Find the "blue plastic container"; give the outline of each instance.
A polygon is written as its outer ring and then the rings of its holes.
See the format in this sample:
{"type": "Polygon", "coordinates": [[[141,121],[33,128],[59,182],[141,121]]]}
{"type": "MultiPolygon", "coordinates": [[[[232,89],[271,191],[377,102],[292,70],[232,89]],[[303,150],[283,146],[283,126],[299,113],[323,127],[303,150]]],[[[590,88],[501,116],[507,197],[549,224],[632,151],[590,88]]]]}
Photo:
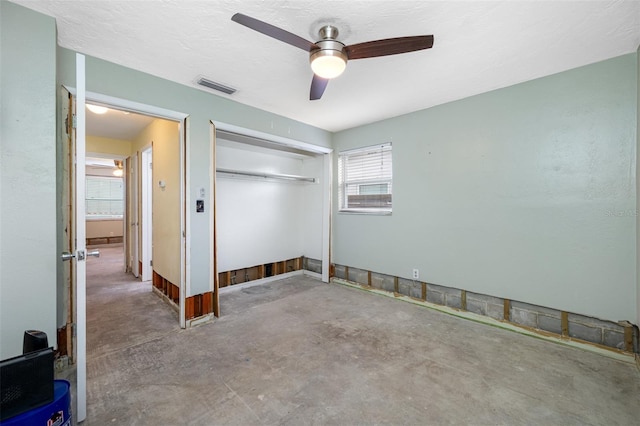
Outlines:
{"type": "Polygon", "coordinates": [[[71,404],[70,383],[65,380],[54,380],[54,400],[50,403],[45,405],[28,411],[16,416],[10,418],[0,423],[1,426],[69,426],[72,424],[71,419],[71,404]]]}

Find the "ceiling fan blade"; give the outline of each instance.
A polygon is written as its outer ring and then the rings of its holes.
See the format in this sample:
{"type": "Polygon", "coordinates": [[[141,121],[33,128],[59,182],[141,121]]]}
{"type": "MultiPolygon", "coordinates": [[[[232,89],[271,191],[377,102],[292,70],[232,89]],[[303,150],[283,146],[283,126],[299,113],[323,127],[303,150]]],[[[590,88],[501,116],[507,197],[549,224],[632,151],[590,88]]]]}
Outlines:
{"type": "Polygon", "coordinates": [[[236,13],[230,18],[234,21],[249,28],[276,39],[299,48],[308,52],[317,45],[303,38],[275,26],[240,13],[236,13]]]}
{"type": "Polygon", "coordinates": [[[318,76],[314,74],[311,85],[310,94],[310,100],[317,100],[321,98],[328,84],[329,79],[325,79],[318,76]]]}
{"type": "Polygon", "coordinates": [[[433,35],[427,35],[423,36],[414,36],[384,39],[356,44],[345,47],[347,54],[349,60],[375,57],[398,54],[411,52],[431,48],[433,45],[434,39],[433,35]]]}

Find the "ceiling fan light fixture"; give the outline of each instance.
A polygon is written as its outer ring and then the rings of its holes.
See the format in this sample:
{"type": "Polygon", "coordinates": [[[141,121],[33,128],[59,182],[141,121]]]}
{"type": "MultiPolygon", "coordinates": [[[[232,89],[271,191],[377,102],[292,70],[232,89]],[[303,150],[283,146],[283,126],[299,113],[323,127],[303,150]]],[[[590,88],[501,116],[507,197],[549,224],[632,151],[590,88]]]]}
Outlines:
{"type": "Polygon", "coordinates": [[[346,68],[347,58],[345,54],[341,50],[327,49],[321,49],[312,53],[310,57],[311,68],[316,75],[322,78],[329,79],[335,78],[342,74],[346,68]]]}
{"type": "Polygon", "coordinates": [[[121,177],[124,175],[123,166],[123,161],[121,160],[114,160],[115,167],[116,167],[113,171],[113,175],[117,177],[121,177]]]}

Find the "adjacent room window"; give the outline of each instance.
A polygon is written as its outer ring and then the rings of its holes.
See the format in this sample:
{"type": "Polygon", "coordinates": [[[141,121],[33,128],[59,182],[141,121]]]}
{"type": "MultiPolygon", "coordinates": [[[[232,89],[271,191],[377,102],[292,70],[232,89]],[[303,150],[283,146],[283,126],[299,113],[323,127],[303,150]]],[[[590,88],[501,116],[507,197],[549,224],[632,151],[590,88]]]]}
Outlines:
{"type": "Polygon", "coordinates": [[[122,218],[124,203],[123,178],[100,176],[86,176],[86,193],[85,197],[86,207],[86,215],[87,219],[122,218]]]}
{"type": "Polygon", "coordinates": [[[340,152],[338,160],[339,199],[339,210],[348,212],[377,213],[386,214],[392,212],[392,143],[387,143],[364,148],[340,152]]]}

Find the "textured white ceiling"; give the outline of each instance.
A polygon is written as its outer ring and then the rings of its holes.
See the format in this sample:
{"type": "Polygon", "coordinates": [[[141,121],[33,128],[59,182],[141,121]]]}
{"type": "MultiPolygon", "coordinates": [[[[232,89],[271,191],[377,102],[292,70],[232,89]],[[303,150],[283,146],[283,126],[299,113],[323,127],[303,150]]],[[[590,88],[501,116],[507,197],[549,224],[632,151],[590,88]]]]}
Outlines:
{"type": "Polygon", "coordinates": [[[231,99],[332,131],[336,131],[403,114],[636,51],[640,42],[640,1],[624,1],[354,1],[255,1],[233,0],[203,1],[186,0],[144,1],[78,1],[12,0],[25,6],[56,17],[60,46],[194,87],[199,75],[238,89],[231,99]],[[308,101],[312,73],[304,51],[270,38],[231,21],[231,16],[237,12],[252,16],[314,41],[317,28],[324,23],[335,23],[340,29],[342,42],[349,44],[384,38],[428,34],[435,35],[434,47],[429,50],[394,56],[351,61],[343,75],[331,81],[321,101],[308,101]]]}
{"type": "Polygon", "coordinates": [[[115,139],[131,141],[147,127],[155,118],[149,116],[128,112],[113,109],[109,109],[105,114],[96,114],[87,109],[86,112],[86,132],[88,135],[105,137],[115,139]]]}

